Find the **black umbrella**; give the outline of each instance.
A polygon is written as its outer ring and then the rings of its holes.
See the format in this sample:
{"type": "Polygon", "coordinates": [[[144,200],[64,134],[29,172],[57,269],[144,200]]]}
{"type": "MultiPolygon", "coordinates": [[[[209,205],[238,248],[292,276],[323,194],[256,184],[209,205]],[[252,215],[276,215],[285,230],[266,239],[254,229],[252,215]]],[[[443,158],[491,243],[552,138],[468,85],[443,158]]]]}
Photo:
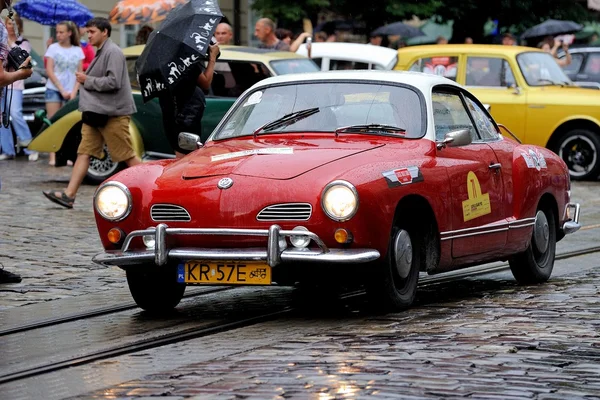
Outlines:
{"type": "Polygon", "coordinates": [[[526,30],[521,36],[523,39],[530,38],[546,36],[554,36],[558,35],[574,33],[579,31],[583,29],[582,25],[579,24],[572,21],[566,21],[550,19],[542,23],[534,26],[526,30]]]}
{"type": "Polygon", "coordinates": [[[371,34],[371,36],[375,36],[382,35],[380,36],[393,35],[399,35],[403,38],[410,38],[420,36],[425,36],[425,33],[421,31],[421,29],[405,24],[401,22],[397,22],[376,28],[371,34]]]}
{"type": "Polygon", "coordinates": [[[223,17],[216,0],[191,0],[187,3],[178,6],[169,13],[158,29],[152,32],[142,53],[136,62],[136,68],[144,102],[158,96],[160,92],[173,89],[193,64],[206,60],[210,42],[215,43],[213,35],[217,25],[223,17]]]}

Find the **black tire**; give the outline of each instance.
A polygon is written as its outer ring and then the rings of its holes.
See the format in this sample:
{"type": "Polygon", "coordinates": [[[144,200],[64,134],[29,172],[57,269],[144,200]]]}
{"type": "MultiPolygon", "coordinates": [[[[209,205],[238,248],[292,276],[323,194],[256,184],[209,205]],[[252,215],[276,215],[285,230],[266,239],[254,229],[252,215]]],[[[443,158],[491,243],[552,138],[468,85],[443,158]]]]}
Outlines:
{"type": "Polygon", "coordinates": [[[90,164],[85,178],[85,182],[91,184],[100,184],[125,167],[124,163],[118,163],[113,161],[105,143],[103,151],[104,151],[104,157],[100,159],[94,157],[90,157],[90,164]]]}
{"type": "Polygon", "coordinates": [[[561,137],[556,146],[556,152],[568,166],[570,176],[572,180],[592,180],[597,178],[600,174],[600,139],[598,134],[586,129],[575,129],[568,132],[561,137]]]}
{"type": "Polygon", "coordinates": [[[175,266],[156,267],[155,265],[142,265],[128,269],[126,273],[128,285],[133,298],[139,307],[151,313],[163,313],[171,310],[178,305],[184,294],[186,286],[177,282],[177,271],[175,266]]]}
{"type": "Polygon", "coordinates": [[[536,221],[529,246],[525,251],[512,257],[509,261],[510,268],[515,279],[521,284],[533,284],[546,282],[550,278],[553,268],[555,258],[557,230],[556,229],[556,218],[553,212],[547,207],[540,207],[536,213],[536,221]]]}
{"type": "Polygon", "coordinates": [[[416,296],[417,286],[421,261],[421,244],[420,240],[422,236],[417,229],[402,225],[392,227],[387,253],[384,259],[375,266],[373,275],[366,288],[370,300],[375,306],[380,307],[385,311],[396,311],[403,310],[411,306],[416,296]]]}

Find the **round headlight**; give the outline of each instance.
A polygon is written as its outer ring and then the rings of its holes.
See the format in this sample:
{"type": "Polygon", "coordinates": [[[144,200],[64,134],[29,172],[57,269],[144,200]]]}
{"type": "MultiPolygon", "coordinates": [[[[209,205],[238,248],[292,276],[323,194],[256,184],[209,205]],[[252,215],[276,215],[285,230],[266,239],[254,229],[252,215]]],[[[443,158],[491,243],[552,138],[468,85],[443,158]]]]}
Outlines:
{"type": "Polygon", "coordinates": [[[323,192],[321,203],[324,212],[333,220],[342,222],[348,220],[354,216],[358,209],[359,200],[356,188],[349,182],[339,180],[341,181],[333,181],[326,186],[323,192]]]}
{"type": "Polygon", "coordinates": [[[118,221],[124,219],[130,213],[132,205],[131,195],[126,186],[118,182],[108,182],[100,187],[95,196],[94,201],[95,208],[100,215],[104,218],[111,221],[118,221]]]}

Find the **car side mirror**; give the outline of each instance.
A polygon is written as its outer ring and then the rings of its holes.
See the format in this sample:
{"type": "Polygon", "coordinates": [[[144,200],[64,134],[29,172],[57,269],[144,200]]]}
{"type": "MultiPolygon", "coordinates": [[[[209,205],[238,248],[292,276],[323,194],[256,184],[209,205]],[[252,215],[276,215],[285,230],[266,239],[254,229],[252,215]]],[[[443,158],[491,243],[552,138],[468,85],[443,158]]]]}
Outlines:
{"type": "Polygon", "coordinates": [[[473,142],[471,136],[469,129],[462,129],[460,130],[452,131],[445,134],[443,141],[437,143],[437,148],[440,150],[446,147],[458,147],[467,145],[473,142]]]}
{"type": "Polygon", "coordinates": [[[181,132],[178,136],[178,144],[180,148],[187,150],[193,151],[203,147],[202,143],[199,135],[187,132],[181,132]]]}

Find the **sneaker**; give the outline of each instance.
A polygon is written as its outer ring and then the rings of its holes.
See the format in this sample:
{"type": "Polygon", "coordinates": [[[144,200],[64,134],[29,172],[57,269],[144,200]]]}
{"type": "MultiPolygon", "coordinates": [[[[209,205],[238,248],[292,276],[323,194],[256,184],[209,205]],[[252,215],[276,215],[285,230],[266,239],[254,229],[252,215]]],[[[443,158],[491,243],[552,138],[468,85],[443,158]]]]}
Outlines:
{"type": "Polygon", "coordinates": [[[5,283],[20,283],[23,279],[18,275],[5,270],[2,268],[0,268],[0,284],[5,283]]]}
{"type": "Polygon", "coordinates": [[[14,155],[10,155],[6,154],[2,153],[4,154],[0,154],[0,161],[7,160],[11,160],[15,158],[15,156],[14,155]]]}
{"type": "Polygon", "coordinates": [[[39,158],[39,153],[35,152],[32,152],[32,153],[28,155],[28,160],[31,161],[37,161],[39,158]]]}

